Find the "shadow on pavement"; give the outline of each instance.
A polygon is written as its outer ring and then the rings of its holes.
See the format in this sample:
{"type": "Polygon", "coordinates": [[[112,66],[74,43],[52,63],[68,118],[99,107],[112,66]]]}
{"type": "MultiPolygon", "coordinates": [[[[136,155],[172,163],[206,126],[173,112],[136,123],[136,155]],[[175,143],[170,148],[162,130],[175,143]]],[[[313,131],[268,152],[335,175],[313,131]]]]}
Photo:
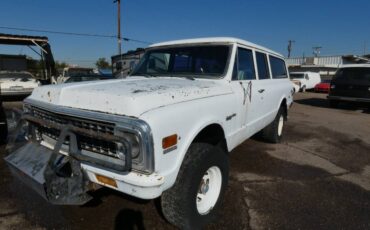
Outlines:
{"type": "Polygon", "coordinates": [[[122,229],[129,230],[134,230],[132,229],[140,230],[144,230],[145,228],[143,222],[143,217],[142,212],[128,209],[122,209],[117,215],[115,221],[115,230],[124,230],[122,229]]]}
{"type": "Polygon", "coordinates": [[[235,150],[239,154],[231,155],[231,167],[233,170],[233,181],[237,180],[244,185],[244,191],[243,195],[247,201],[249,213],[252,213],[250,225],[263,229],[368,229],[370,225],[370,220],[367,215],[370,213],[370,192],[354,184],[339,179],[324,170],[307,165],[300,165],[272,157],[267,152],[273,149],[272,145],[267,145],[250,139],[235,150]],[[242,172],[262,176],[255,179],[252,177],[248,179],[248,174],[245,179],[242,172]]]}

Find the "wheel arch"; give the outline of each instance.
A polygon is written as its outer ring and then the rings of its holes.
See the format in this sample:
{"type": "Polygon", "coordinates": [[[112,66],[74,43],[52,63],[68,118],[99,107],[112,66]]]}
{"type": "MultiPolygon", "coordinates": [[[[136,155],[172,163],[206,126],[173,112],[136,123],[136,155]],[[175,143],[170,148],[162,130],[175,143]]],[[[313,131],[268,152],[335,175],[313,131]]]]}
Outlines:
{"type": "Polygon", "coordinates": [[[286,97],[283,97],[281,100],[279,107],[280,108],[278,109],[283,108],[284,112],[284,120],[287,120],[288,112],[288,106],[286,97]]]}
{"type": "Polygon", "coordinates": [[[210,145],[221,147],[225,152],[229,152],[228,151],[225,133],[224,129],[221,124],[217,123],[211,123],[207,125],[206,125],[200,129],[194,137],[190,145],[194,143],[205,143],[212,144],[210,145]]]}

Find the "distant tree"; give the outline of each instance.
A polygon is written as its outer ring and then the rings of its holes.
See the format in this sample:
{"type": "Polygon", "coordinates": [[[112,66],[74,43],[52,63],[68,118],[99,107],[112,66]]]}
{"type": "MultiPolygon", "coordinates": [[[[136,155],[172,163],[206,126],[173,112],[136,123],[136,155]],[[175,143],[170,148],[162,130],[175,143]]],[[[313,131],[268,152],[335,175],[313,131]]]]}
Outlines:
{"type": "Polygon", "coordinates": [[[110,68],[110,63],[105,59],[107,58],[99,58],[96,62],[95,64],[98,69],[103,69],[110,68]]]}
{"type": "Polygon", "coordinates": [[[66,62],[62,61],[63,62],[57,61],[55,63],[55,68],[58,69],[62,69],[69,66],[68,65],[66,62]]]}

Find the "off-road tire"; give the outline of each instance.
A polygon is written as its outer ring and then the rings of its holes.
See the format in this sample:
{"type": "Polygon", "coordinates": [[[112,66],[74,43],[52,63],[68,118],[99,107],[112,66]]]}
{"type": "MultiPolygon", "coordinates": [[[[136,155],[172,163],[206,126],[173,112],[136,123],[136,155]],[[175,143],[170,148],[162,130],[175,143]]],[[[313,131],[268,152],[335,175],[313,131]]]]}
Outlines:
{"type": "Polygon", "coordinates": [[[287,115],[285,109],[282,107],[281,106],[275,118],[272,123],[271,123],[266,127],[262,130],[261,134],[263,139],[271,143],[280,143],[283,135],[283,133],[285,122],[287,119],[287,115]],[[279,126],[280,118],[283,117],[283,124],[282,131],[279,136],[279,126]]]}
{"type": "Polygon", "coordinates": [[[172,224],[182,229],[200,229],[207,224],[214,221],[217,216],[217,212],[221,205],[223,196],[228,182],[229,165],[227,154],[219,147],[204,143],[193,143],[190,147],[185,156],[175,183],[172,188],[169,189],[162,194],[161,201],[162,211],[166,219],[172,224]],[[222,177],[221,191],[215,205],[207,214],[201,215],[198,212],[196,204],[199,187],[204,174],[211,166],[216,166],[220,169],[222,177]]]}

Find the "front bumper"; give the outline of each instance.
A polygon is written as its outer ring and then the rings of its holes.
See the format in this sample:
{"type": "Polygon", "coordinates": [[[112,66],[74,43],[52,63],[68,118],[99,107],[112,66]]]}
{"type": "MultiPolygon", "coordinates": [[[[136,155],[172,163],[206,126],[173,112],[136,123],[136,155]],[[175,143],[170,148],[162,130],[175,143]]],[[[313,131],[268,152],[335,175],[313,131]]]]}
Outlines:
{"type": "Polygon", "coordinates": [[[317,92],[328,93],[329,91],[329,89],[325,88],[314,88],[314,91],[317,92]]]}
{"type": "Polygon", "coordinates": [[[27,130],[27,143],[18,149],[13,151],[11,147],[15,144],[16,135],[13,136],[8,147],[13,152],[9,155],[5,159],[14,175],[26,183],[51,203],[58,204],[80,205],[88,202],[91,198],[87,192],[100,186],[94,186],[94,183],[99,184],[142,199],[150,199],[158,197],[162,194],[163,177],[153,172],[149,173],[147,172],[140,173],[132,168],[132,161],[130,151],[130,146],[128,146],[122,159],[117,159],[118,162],[109,161],[107,157],[99,158],[91,152],[82,151],[76,135],[81,134],[100,140],[108,140],[114,142],[128,144],[125,139],[113,134],[98,132],[70,124],[65,125],[32,116],[26,113],[22,115],[21,119],[17,126],[15,133],[18,134],[22,129],[24,132],[24,122],[28,122],[27,130]],[[53,144],[44,139],[40,137],[40,133],[36,131],[37,125],[56,129],[61,131],[53,144]]]}
{"type": "Polygon", "coordinates": [[[370,103],[370,98],[362,98],[350,97],[336,96],[332,96],[330,95],[326,97],[330,100],[346,101],[359,102],[361,102],[370,103]]]}
{"type": "Polygon", "coordinates": [[[86,174],[89,180],[89,181],[105,186],[135,197],[143,199],[153,199],[158,197],[162,194],[163,190],[164,177],[155,173],[148,175],[135,172],[131,172],[124,174],[120,174],[104,169],[94,166],[90,165],[87,163],[82,163],[81,166],[83,170],[86,174]],[[116,182],[117,187],[114,187],[101,182],[97,179],[97,175],[102,175],[106,177],[111,178],[116,182]]]}
{"type": "Polygon", "coordinates": [[[77,161],[69,156],[65,156],[61,154],[53,158],[53,150],[38,143],[30,141],[26,144],[6,157],[5,160],[10,168],[13,175],[30,187],[51,203],[56,204],[81,205],[89,201],[91,198],[87,193],[92,187],[92,183],[99,184],[136,197],[143,199],[152,199],[158,197],[162,194],[162,186],[165,178],[155,173],[148,175],[133,172],[119,173],[91,164],[87,162],[77,161]],[[60,158],[64,158],[64,162],[72,160],[76,163],[72,167],[72,172],[70,176],[60,175],[58,165],[50,166],[56,162],[61,162],[60,158]],[[116,186],[112,186],[104,183],[98,180],[97,176],[103,176],[111,179],[115,181],[116,186]],[[49,177],[52,169],[54,173],[53,177],[49,177]],[[58,187],[53,190],[49,187],[58,187]],[[63,179],[60,184],[59,179],[63,179]],[[80,172],[81,176],[77,176],[80,172]]]}
{"type": "Polygon", "coordinates": [[[31,94],[33,90],[34,89],[20,90],[11,90],[1,89],[1,95],[4,96],[26,96],[31,94]]]}

